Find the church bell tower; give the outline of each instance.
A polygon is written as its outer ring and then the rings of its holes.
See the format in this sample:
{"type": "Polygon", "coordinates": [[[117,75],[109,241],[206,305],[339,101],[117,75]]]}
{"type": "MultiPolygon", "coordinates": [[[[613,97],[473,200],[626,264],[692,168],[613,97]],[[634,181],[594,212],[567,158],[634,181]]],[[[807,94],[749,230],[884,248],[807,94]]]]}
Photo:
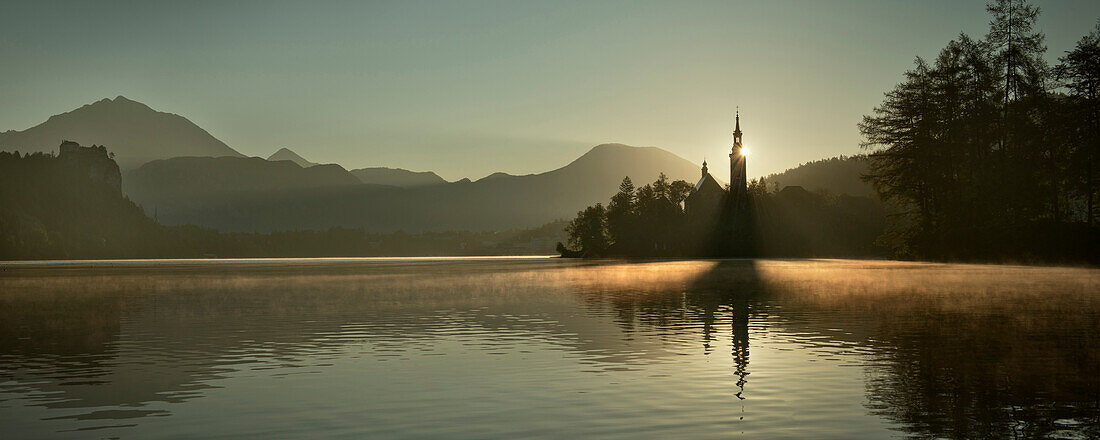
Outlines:
{"type": "Polygon", "coordinates": [[[743,210],[747,202],[746,156],[743,154],[742,133],[739,124],[739,110],[735,115],[735,131],[733,132],[734,140],[730,155],[731,174],[730,179],[730,196],[733,208],[735,212],[743,210]]]}

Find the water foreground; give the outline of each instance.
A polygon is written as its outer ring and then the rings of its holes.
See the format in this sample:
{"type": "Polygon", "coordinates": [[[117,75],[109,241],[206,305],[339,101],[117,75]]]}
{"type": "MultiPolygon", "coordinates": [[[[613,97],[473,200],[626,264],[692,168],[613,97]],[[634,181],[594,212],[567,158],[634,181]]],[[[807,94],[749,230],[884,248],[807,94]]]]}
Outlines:
{"type": "Polygon", "coordinates": [[[0,438],[241,438],[488,437],[839,438],[942,437],[953,438],[1100,438],[1100,270],[836,260],[757,260],[628,262],[544,259],[261,260],[0,265],[0,438]]]}

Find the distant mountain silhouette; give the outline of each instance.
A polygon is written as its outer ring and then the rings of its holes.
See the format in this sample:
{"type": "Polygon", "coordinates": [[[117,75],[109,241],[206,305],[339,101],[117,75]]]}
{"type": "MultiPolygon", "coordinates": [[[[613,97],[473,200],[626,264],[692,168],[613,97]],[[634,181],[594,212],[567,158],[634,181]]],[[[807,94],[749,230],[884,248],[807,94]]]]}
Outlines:
{"type": "Polygon", "coordinates": [[[351,170],[350,173],[366,184],[374,184],[395,186],[408,188],[422,186],[447,183],[447,181],[431,171],[420,172],[416,172],[398,168],[372,167],[351,170]]]}
{"type": "Polygon", "coordinates": [[[266,159],[269,161],[277,161],[288,160],[297,164],[304,169],[318,164],[305,159],[301,156],[289,149],[284,147],[285,148],[281,148],[269,157],[266,159]]]}
{"type": "Polygon", "coordinates": [[[242,155],[184,117],[154,110],[144,104],[119,96],[114,99],[104,99],[69,112],[53,116],[43,123],[22,131],[7,131],[0,134],[0,150],[28,152],[53,152],[63,140],[75,141],[83,145],[99,144],[108,146],[109,150],[117,155],[115,159],[123,169],[133,168],[151,160],[183,156],[228,156],[241,157],[242,155]]]}
{"type": "MultiPolygon", "coordinates": [[[[377,185],[290,185],[269,181],[283,178],[269,172],[244,174],[223,169],[219,172],[205,171],[203,167],[249,161],[251,159],[207,159],[203,161],[193,158],[153,162],[123,177],[124,192],[148,211],[157,206],[161,223],[205,225],[228,231],[256,231],[322,229],[333,226],[362,227],[371,232],[468,230],[481,231],[534,227],[554,220],[571,218],[584,207],[607,199],[615,193],[623,177],[628,176],[639,185],[655,180],[664,171],[671,179],[696,180],[699,172],[697,165],[660,148],[605,144],[596,147],[564,167],[540,174],[517,176],[501,174],[489,179],[405,188],[377,185]],[[246,178],[264,179],[263,184],[245,182],[246,178]]],[[[311,167],[285,173],[315,170],[320,167],[311,167]]],[[[290,164],[254,159],[267,164],[290,164]]]]}
{"type": "Polygon", "coordinates": [[[810,191],[825,190],[835,195],[846,194],[856,196],[873,196],[874,192],[870,184],[861,180],[860,176],[868,171],[867,164],[865,156],[842,156],[808,162],[780,173],[776,173],[765,177],[770,190],[774,183],[778,183],[781,188],[787,186],[800,186],[810,191]]]}
{"type": "Polygon", "coordinates": [[[334,164],[320,165],[304,168],[290,161],[269,161],[256,157],[249,158],[229,157],[179,157],[149,162],[136,169],[128,171],[123,175],[123,191],[134,200],[165,199],[198,201],[221,197],[228,194],[250,194],[264,191],[348,185],[360,185],[359,181],[342,167],[334,164]]]}
{"type": "Polygon", "coordinates": [[[613,194],[624,176],[628,176],[639,186],[656,180],[659,174],[663,172],[672,180],[685,180],[691,182],[698,180],[701,165],[684,159],[668,151],[655,147],[636,147],[613,143],[598,145],[563,168],[540,174],[524,176],[499,176],[501,180],[526,179],[547,179],[559,181],[579,181],[572,186],[615,186],[610,190],[613,194]]]}
{"type": "MultiPolygon", "coordinates": [[[[323,230],[282,231],[270,234],[220,234],[208,228],[159,225],[155,220],[158,210],[150,209],[148,214],[122,194],[119,186],[122,179],[119,168],[103,146],[82,147],[69,142],[60,146],[60,154],[33,153],[24,155],[0,151],[0,260],[36,259],[250,257],[501,255],[545,255],[553,252],[556,243],[566,240],[563,221],[549,223],[534,229],[484,232],[447,231],[418,234],[366,234],[360,229],[334,228],[323,230]]],[[[181,162],[205,163],[209,169],[227,168],[238,172],[243,169],[282,170],[276,178],[253,175],[252,180],[270,182],[297,177],[335,166],[320,166],[305,170],[290,162],[265,163],[261,158],[185,158],[153,163],[147,170],[164,171],[166,161],[179,168],[181,162]]],[[[207,174],[200,177],[221,180],[206,190],[233,184],[224,180],[226,176],[207,174]]],[[[218,197],[231,203],[240,193],[218,190],[218,197]]],[[[317,183],[316,178],[294,183],[300,185],[317,183]]],[[[355,183],[356,188],[364,189],[372,186],[355,183]]],[[[280,188],[273,192],[291,191],[295,189],[280,188]]],[[[245,199],[257,193],[245,191],[245,199]]]]}
{"type": "Polygon", "coordinates": [[[477,180],[480,182],[495,180],[497,179],[511,177],[517,177],[517,176],[501,172],[496,172],[477,180]]]}

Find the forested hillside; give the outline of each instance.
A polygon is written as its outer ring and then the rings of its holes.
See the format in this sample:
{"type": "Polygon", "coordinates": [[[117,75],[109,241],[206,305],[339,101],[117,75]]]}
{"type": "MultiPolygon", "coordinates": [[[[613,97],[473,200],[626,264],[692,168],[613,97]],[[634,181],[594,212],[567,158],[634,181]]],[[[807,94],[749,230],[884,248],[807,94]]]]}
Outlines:
{"type": "Polygon", "coordinates": [[[118,168],[103,149],[95,149],[95,154],[81,154],[76,157],[59,157],[41,153],[27,154],[0,152],[0,258],[69,258],[73,257],[96,258],[157,255],[158,244],[151,240],[161,229],[134,204],[123,197],[116,185],[120,178],[118,168]],[[89,170],[108,170],[105,174],[89,172],[89,170]]]}
{"type": "Polygon", "coordinates": [[[252,257],[381,256],[514,255],[551,253],[556,242],[564,240],[564,222],[558,221],[530,230],[520,229],[486,232],[450,231],[417,234],[400,232],[373,235],[360,228],[324,228],[319,230],[281,231],[267,234],[251,233],[221,233],[213,229],[194,226],[166,226],[158,224],[135,204],[123,196],[119,188],[120,171],[104,147],[91,147],[57,156],[43,153],[28,154],[0,152],[0,259],[58,259],[252,257]]]}
{"type": "Polygon", "coordinates": [[[845,156],[841,156],[808,162],[782,172],[769,175],[764,178],[770,189],[781,189],[787,186],[800,186],[810,191],[824,191],[834,195],[870,196],[875,194],[871,184],[863,180],[862,176],[866,174],[868,169],[867,157],[862,155],[852,156],[845,156]]]}

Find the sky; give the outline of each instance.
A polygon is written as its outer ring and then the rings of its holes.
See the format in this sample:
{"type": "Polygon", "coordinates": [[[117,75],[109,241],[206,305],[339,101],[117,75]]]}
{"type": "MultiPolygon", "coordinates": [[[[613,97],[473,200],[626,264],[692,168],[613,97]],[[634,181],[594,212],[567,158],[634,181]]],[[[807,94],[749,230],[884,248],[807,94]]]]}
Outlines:
{"type": "MultiPolygon", "coordinates": [[[[266,157],[284,146],[315,162],[338,163],[348,168],[383,166],[435,171],[446,179],[477,178],[498,171],[522,175],[562,167],[595,145],[607,143],[662,147],[696,163],[708,158],[712,174],[727,175],[735,109],[739,108],[751,176],[765,175],[821,158],[860,153],[857,124],[902,77],[917,56],[930,58],[961,32],[984,37],[989,21],[982,1],[495,1],[179,2],[129,1],[65,2],[0,0],[0,130],[23,130],[83,104],[122,95],[162,111],[183,115],[243,154],[266,157]]],[[[1097,25],[1100,1],[1036,1],[1043,11],[1039,20],[1052,62],[1097,25]]]]}

